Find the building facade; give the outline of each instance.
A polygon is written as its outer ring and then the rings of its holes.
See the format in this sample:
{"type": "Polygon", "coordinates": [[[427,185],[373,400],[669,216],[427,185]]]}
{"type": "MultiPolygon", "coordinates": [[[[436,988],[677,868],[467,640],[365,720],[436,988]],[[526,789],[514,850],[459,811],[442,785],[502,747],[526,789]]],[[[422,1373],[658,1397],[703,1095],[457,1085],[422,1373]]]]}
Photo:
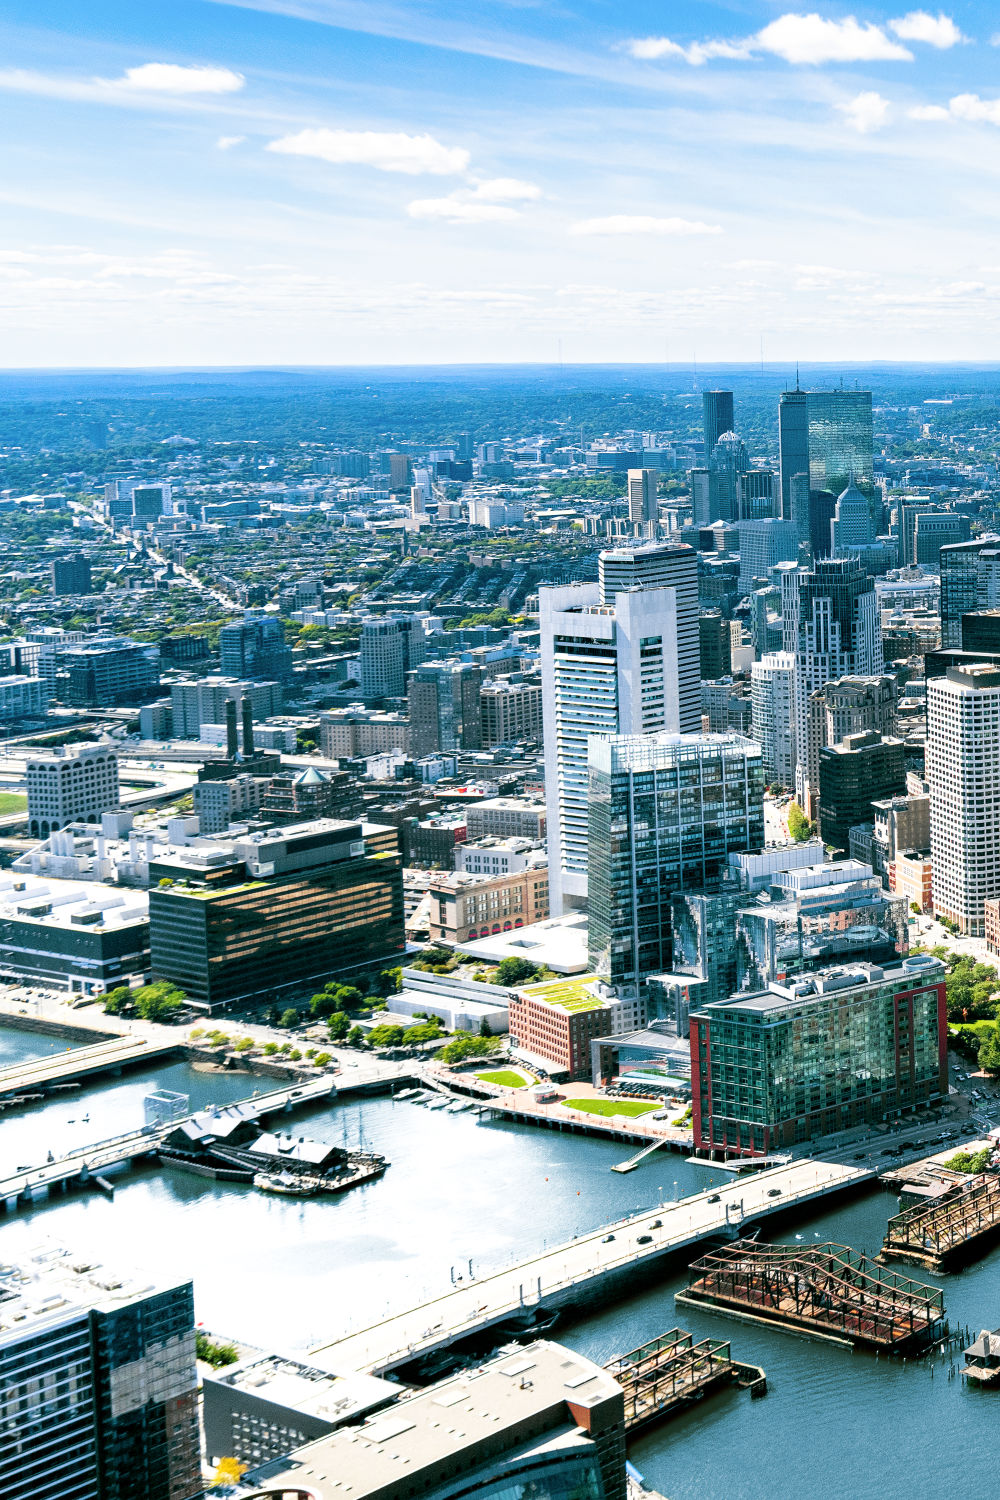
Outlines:
{"type": "Polygon", "coordinates": [[[752,736],[761,747],[763,770],[768,784],[784,788],[793,787],[795,780],[794,718],[794,689],[795,657],[793,652],[777,652],[764,655],[751,666],[752,736]]]}
{"type": "Polygon", "coordinates": [[[547,918],[549,913],[548,872],[545,854],[541,854],[538,862],[507,874],[470,873],[466,871],[449,871],[433,878],[429,887],[431,907],[429,936],[432,941],[441,941],[454,945],[499,933],[511,931],[547,918]]]}
{"type": "Polygon", "coordinates": [[[1000,669],[982,664],[949,669],[946,676],[932,679],[927,686],[927,724],[926,773],[930,788],[930,833],[934,914],[955,923],[960,933],[982,937],[985,900],[1000,897],[1000,802],[996,789],[997,766],[1000,762],[1000,669]]]}
{"type": "Polygon", "coordinates": [[[847,735],[840,743],[824,747],[819,754],[819,788],[818,811],[819,830],[825,844],[842,855],[849,854],[851,826],[874,821],[873,801],[903,795],[906,789],[905,747],[903,740],[886,738],[872,731],[847,735]]]}
{"type": "Polygon", "coordinates": [[[852,481],[868,494],[873,489],[873,429],[871,392],[853,390],[808,391],[796,390],[783,392],[779,399],[779,437],[782,515],[792,519],[791,482],[793,475],[809,475],[809,490],[840,494],[852,481]]]}
{"type": "Polygon", "coordinates": [[[483,671],[478,664],[457,660],[427,662],[417,667],[410,679],[408,690],[411,754],[420,757],[440,751],[465,750],[474,751],[482,748],[482,721],[481,698],[483,671]]]}
{"type": "Polygon", "coordinates": [[[482,728],[481,737],[482,749],[489,749],[522,741],[540,741],[542,734],[542,688],[540,680],[519,679],[515,677],[500,677],[483,683],[480,698],[482,728]]]}
{"type": "Polygon", "coordinates": [[[118,753],[109,745],[82,744],[31,752],[26,761],[26,777],[29,829],[33,836],[43,838],[73,821],[99,823],[103,812],[116,810],[120,804],[118,753]]]}

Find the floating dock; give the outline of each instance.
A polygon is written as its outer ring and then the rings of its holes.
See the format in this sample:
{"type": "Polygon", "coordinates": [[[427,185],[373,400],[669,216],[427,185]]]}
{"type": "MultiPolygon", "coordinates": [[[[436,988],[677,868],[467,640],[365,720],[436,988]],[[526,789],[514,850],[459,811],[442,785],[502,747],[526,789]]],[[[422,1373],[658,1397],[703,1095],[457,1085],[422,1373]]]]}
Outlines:
{"type": "Polygon", "coordinates": [[[708,1338],[695,1343],[690,1333],[676,1327],[667,1333],[608,1363],[605,1368],[623,1387],[625,1402],[625,1427],[627,1435],[654,1421],[667,1418],[721,1387],[736,1384],[749,1388],[754,1396],[766,1394],[766,1379],[762,1370],[733,1361],[729,1342],[708,1338]]]}
{"type": "Polygon", "coordinates": [[[941,1271],[981,1253],[1000,1236],[1000,1177],[993,1173],[972,1175],[948,1188],[932,1203],[925,1202],[909,1207],[890,1219],[879,1260],[904,1260],[916,1263],[930,1270],[941,1271]]]}
{"type": "Polygon", "coordinates": [[[741,1239],[691,1263],[689,1287],[676,1300],[689,1305],[707,1304],[740,1317],[769,1322],[793,1331],[900,1355],[920,1353],[947,1334],[942,1292],[883,1267],[847,1247],[831,1243],[808,1247],[763,1244],[741,1239]]]}

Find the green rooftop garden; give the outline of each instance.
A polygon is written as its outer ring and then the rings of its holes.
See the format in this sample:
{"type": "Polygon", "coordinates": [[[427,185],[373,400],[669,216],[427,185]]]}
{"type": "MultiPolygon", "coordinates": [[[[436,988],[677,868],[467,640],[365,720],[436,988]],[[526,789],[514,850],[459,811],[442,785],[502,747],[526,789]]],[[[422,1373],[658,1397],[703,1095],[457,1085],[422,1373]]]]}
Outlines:
{"type": "Polygon", "coordinates": [[[524,993],[534,999],[568,1012],[578,1012],[599,1009],[603,1003],[588,987],[596,980],[595,974],[567,978],[524,987],[524,993]]]}

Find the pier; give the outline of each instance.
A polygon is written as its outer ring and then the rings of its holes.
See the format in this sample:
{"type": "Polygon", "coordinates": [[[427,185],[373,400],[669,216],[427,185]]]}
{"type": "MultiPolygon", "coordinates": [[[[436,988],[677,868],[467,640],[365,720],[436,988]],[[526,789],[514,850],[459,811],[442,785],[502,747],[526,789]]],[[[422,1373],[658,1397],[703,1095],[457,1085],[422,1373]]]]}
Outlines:
{"type": "Polygon", "coordinates": [[[874,1179],[875,1171],[841,1163],[805,1160],[714,1188],[607,1225],[479,1279],[471,1279],[410,1310],[313,1347],[343,1371],[384,1374],[436,1354],[465,1339],[579,1305],[590,1309],[625,1293],[636,1284],[659,1277],[672,1257],[708,1238],[732,1238],[747,1224],[861,1187],[874,1179]]]}
{"type": "MultiPolygon", "coordinates": [[[[64,1192],[74,1186],[87,1186],[112,1168],[134,1164],[157,1157],[167,1138],[184,1121],[173,1121],[160,1125],[151,1125],[78,1148],[57,1159],[18,1171],[0,1180],[0,1209],[10,1213],[44,1199],[55,1190],[64,1192]]],[[[336,1086],[331,1078],[323,1077],[264,1093],[214,1111],[201,1111],[187,1118],[200,1121],[213,1113],[220,1118],[235,1110],[240,1110],[245,1118],[262,1121],[276,1114],[289,1113],[336,1096],[336,1086]]]]}
{"type": "Polygon", "coordinates": [[[1000,1236],[1000,1177],[991,1173],[974,1175],[948,1188],[936,1202],[913,1205],[890,1219],[879,1259],[885,1261],[898,1259],[911,1261],[931,1270],[940,1271],[983,1251],[989,1242],[1000,1236]]]}
{"type": "Polygon", "coordinates": [[[62,1086],[77,1084],[108,1072],[117,1073],[126,1068],[159,1061],[185,1050],[183,1041],[170,1042],[149,1040],[140,1036],[117,1036],[91,1045],[73,1048],[64,1052],[9,1066],[0,1070],[0,1108],[13,1103],[20,1097],[44,1095],[62,1086]]]}
{"type": "Polygon", "coordinates": [[[834,1340],[897,1354],[923,1353],[946,1332],[942,1292],[885,1269],[845,1246],[827,1244],[801,1248],[739,1240],[691,1263],[689,1288],[675,1299],[687,1305],[708,1304],[721,1311],[834,1340]]]}
{"type": "Polygon", "coordinates": [[[625,1398],[625,1428],[628,1435],[654,1421],[667,1418],[714,1391],[730,1384],[746,1385],[756,1397],[766,1393],[766,1378],[759,1368],[740,1364],[732,1360],[730,1343],[708,1338],[695,1343],[690,1333],[677,1328],[608,1363],[605,1368],[622,1386],[625,1398]]]}

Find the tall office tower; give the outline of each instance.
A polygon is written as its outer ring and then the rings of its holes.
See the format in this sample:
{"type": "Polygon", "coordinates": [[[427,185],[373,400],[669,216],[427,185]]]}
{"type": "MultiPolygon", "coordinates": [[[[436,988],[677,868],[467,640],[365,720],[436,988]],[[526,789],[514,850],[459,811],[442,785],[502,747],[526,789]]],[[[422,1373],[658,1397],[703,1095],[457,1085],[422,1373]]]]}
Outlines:
{"type": "Polygon", "coordinates": [[[1000,897],[1000,801],[996,789],[997,767],[1000,762],[1000,668],[973,664],[954,668],[927,683],[927,724],[926,773],[930,788],[930,826],[934,913],[955,923],[961,933],[981,937],[984,930],[984,901],[1000,897]]]}
{"type": "Polygon", "coordinates": [[[734,416],[733,393],[727,390],[720,390],[703,391],[703,421],[705,456],[708,459],[722,434],[734,431],[734,416]]]}
{"type": "Polygon", "coordinates": [[[919,566],[938,572],[940,553],[944,546],[958,545],[970,539],[970,522],[968,517],[952,513],[923,511],[914,516],[914,561],[919,566]]]}
{"type": "Polygon", "coordinates": [[[175,682],[170,687],[173,737],[180,739],[199,739],[204,726],[225,724],[228,701],[241,707],[248,701],[254,719],[261,721],[281,713],[283,705],[283,692],[280,683],[242,681],[219,676],[175,682]]]}
{"type": "Polygon", "coordinates": [[[103,812],[118,810],[120,803],[118,757],[116,750],[109,744],[63,746],[30,752],[26,761],[26,774],[29,828],[33,837],[44,838],[71,822],[85,822],[100,825],[103,812]]]}
{"type": "Polygon", "coordinates": [[[153,1287],[146,1278],[133,1282],[58,1248],[33,1253],[29,1264],[0,1269],[0,1377],[5,1417],[0,1449],[0,1491],[7,1500],[193,1500],[202,1495],[193,1297],[191,1282],[153,1287]]]}
{"type": "Polygon", "coordinates": [[[439,751],[478,750],[482,748],[482,713],[481,698],[483,671],[477,663],[447,660],[420,664],[410,678],[408,692],[411,755],[419,757],[439,751]]]}
{"type": "MultiPolygon", "coordinates": [[[[156,646],[136,642],[124,637],[96,636],[66,647],[59,652],[54,683],[56,695],[65,703],[75,707],[107,708],[114,705],[139,703],[156,695],[159,687],[159,651],[156,646]]],[[[45,676],[40,656],[39,675],[45,676]]]]}
{"type": "Polygon", "coordinates": [[[940,609],[943,649],[962,649],[962,614],[976,610],[1000,606],[1000,536],[990,534],[964,543],[942,546],[939,556],[940,596],[940,609]]]}
{"type": "Polygon", "coordinates": [[[818,560],[812,570],[790,570],[782,575],[782,608],[785,650],[795,653],[794,727],[796,763],[796,797],[810,817],[818,787],[818,744],[810,746],[808,705],[811,694],[834,678],[847,675],[880,675],[883,665],[879,610],[873,580],[854,559],[818,560]]]}
{"type": "Polygon", "coordinates": [[[750,593],[756,584],[767,579],[773,567],[780,562],[796,562],[798,555],[798,537],[794,522],[773,518],[737,522],[736,526],[740,560],[739,589],[742,596],[750,593]]]}
{"type": "Polygon", "coordinates": [[[850,853],[850,828],[857,824],[873,822],[872,801],[902,795],[906,792],[906,772],[903,740],[884,737],[871,731],[848,735],[838,743],[823,747],[819,753],[819,788],[818,811],[819,830],[824,843],[846,856],[850,853]]]}
{"type": "Polygon", "coordinates": [[[407,674],[424,660],[426,652],[426,634],[421,620],[411,616],[368,617],[362,621],[360,644],[360,685],[363,698],[400,697],[407,692],[407,674]]]}
{"type": "Polygon", "coordinates": [[[413,481],[413,468],[409,455],[402,453],[391,453],[389,457],[389,468],[390,490],[394,492],[408,492],[413,481]]]}
{"type": "Polygon", "coordinates": [[[924,511],[933,511],[935,507],[934,501],[928,497],[916,498],[911,496],[897,500],[894,517],[894,530],[899,538],[899,553],[901,565],[906,566],[914,564],[916,559],[915,538],[916,516],[924,511]]]}
{"type": "Polygon", "coordinates": [[[712,495],[711,474],[708,467],[697,467],[688,471],[688,481],[691,489],[692,509],[692,524],[698,528],[708,527],[717,517],[713,516],[711,511],[712,495]]]}
{"type": "Polygon", "coordinates": [[[702,680],[716,681],[730,674],[732,667],[730,622],[717,611],[701,612],[698,622],[700,654],[700,675],[702,680]]]}
{"type": "Polygon", "coordinates": [[[811,694],[808,701],[807,752],[807,775],[811,786],[818,789],[821,750],[825,747],[837,744],[851,735],[869,733],[888,738],[895,734],[898,695],[895,677],[886,674],[873,676],[849,676],[831,680],[811,694]]]}
{"type": "Polygon", "coordinates": [[[777,487],[777,477],[770,469],[749,469],[738,477],[737,511],[736,520],[756,520],[771,517],[775,514],[774,504],[777,487]]]}
{"type": "Polygon", "coordinates": [[[761,747],[764,775],[769,785],[789,788],[795,784],[794,732],[793,728],[795,655],[791,652],[780,651],[763,655],[751,667],[752,737],[761,747]]]}
{"type": "Polygon", "coordinates": [[[293,668],[292,653],[285,641],[284,628],[277,615],[254,611],[245,611],[243,622],[236,622],[223,627],[219,636],[220,667],[223,675],[259,681],[285,681],[291,679],[293,668]]]}
{"type": "Polygon", "coordinates": [[[51,564],[51,575],[54,597],[85,595],[90,594],[92,587],[91,565],[82,552],[77,553],[53,560],[51,564]]]}
{"type": "Polygon", "coordinates": [[[830,555],[835,557],[846,555],[848,548],[871,545],[875,540],[875,531],[868,499],[853,482],[838,497],[831,526],[831,538],[830,555]]]}
{"type": "Polygon", "coordinates": [[[764,842],[763,798],[764,778],[759,745],[738,735],[683,734],[611,734],[591,739],[589,749],[589,945],[591,966],[615,986],[635,986],[649,975],[669,970],[671,962],[670,899],[679,890],[704,887],[725,871],[730,853],[761,849],[764,842]]]}
{"type": "Polygon", "coordinates": [[[873,436],[871,392],[853,390],[807,391],[797,390],[783,392],[779,401],[779,431],[782,516],[792,519],[791,479],[795,474],[808,473],[810,490],[830,490],[839,495],[852,481],[867,493],[873,489],[873,436]]]}
{"type": "Polygon", "coordinates": [[[657,497],[658,471],[654,469],[629,469],[627,479],[627,491],[629,520],[633,525],[643,527],[654,527],[658,522],[659,515],[657,497]]]}
{"type": "MultiPolygon", "coordinates": [[[[586,903],[588,858],[588,739],[591,735],[698,730],[701,722],[697,602],[692,609],[686,580],[695,563],[689,548],[656,548],[649,551],[678,554],[678,587],[631,587],[604,597],[599,583],[539,589],[545,769],[551,908],[554,915],[586,903]]],[[[602,560],[606,576],[621,565],[627,574],[634,553],[607,553],[602,560]]]]}
{"type": "Polygon", "coordinates": [[[712,450],[708,460],[710,499],[713,520],[732,521],[738,516],[741,481],[749,469],[749,458],[743,441],[734,433],[730,431],[722,434],[712,450]]]}
{"type": "Polygon", "coordinates": [[[700,673],[698,557],[694,550],[685,544],[663,542],[628,548],[609,549],[600,553],[598,561],[598,585],[601,605],[614,606],[617,594],[637,589],[673,589],[676,595],[676,658],[674,668],[677,679],[678,716],[677,728],[682,732],[696,732],[700,727],[700,673]]]}

